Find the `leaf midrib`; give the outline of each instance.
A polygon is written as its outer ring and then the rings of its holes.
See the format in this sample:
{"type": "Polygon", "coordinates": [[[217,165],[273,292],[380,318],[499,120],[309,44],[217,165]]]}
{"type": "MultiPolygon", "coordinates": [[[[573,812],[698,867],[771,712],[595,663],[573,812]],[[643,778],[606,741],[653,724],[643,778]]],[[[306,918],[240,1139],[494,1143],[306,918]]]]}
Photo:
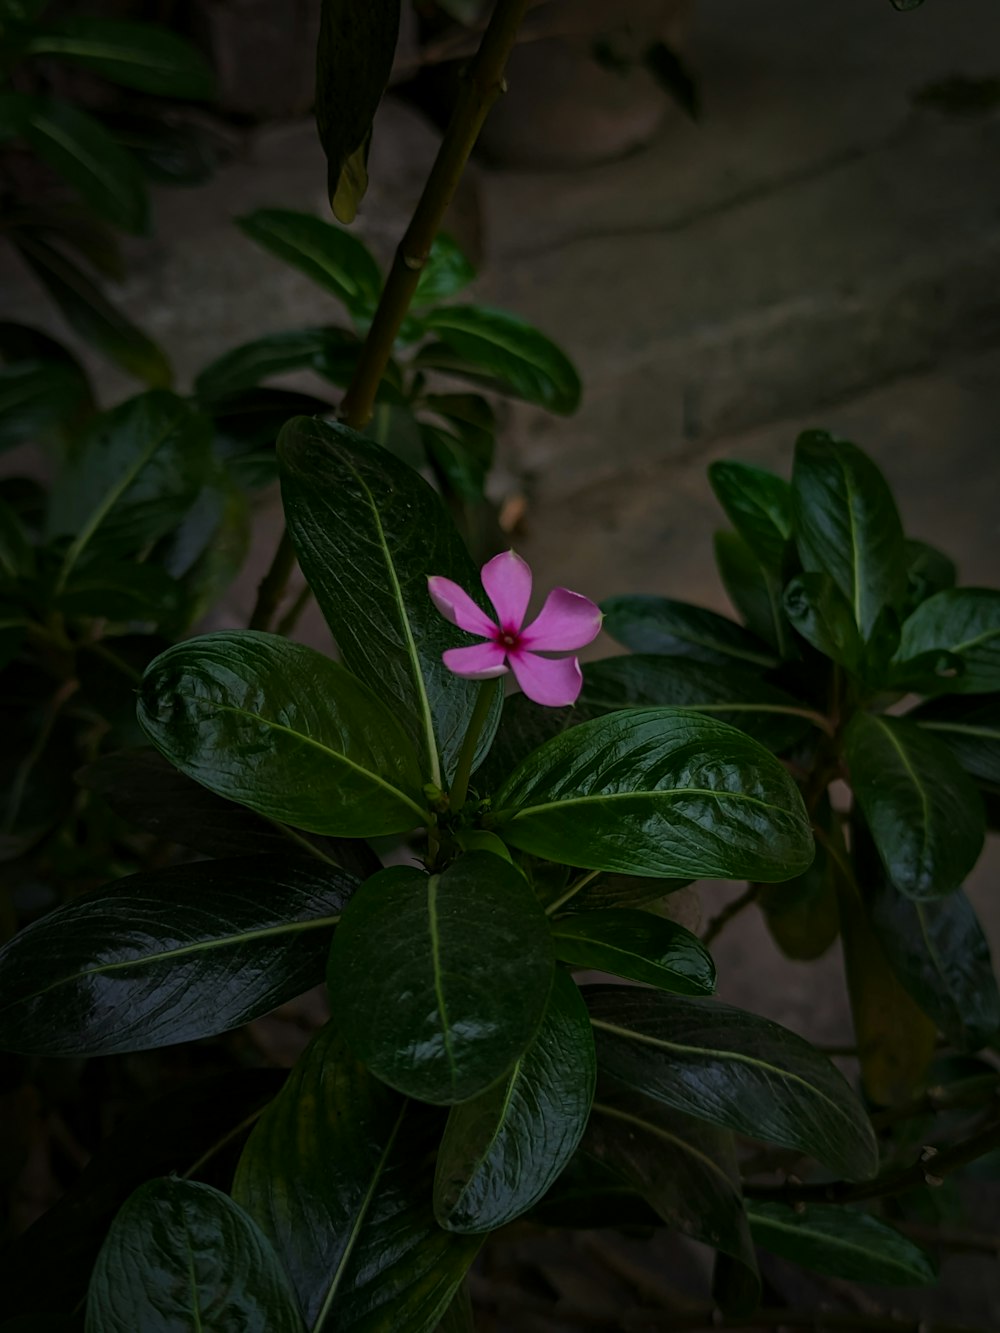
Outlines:
{"type": "MultiPolygon", "coordinates": [[[[872,1252],[871,1248],[841,1237],[809,1228],[808,1223],[792,1225],[775,1218],[755,1212],[752,1207],[747,1210],[751,1228],[765,1229],[770,1228],[798,1238],[802,1238],[827,1245],[832,1245],[838,1249],[862,1256],[867,1260],[871,1259],[872,1252]]],[[[913,1277],[919,1270],[907,1266],[901,1261],[887,1261],[886,1267],[913,1277]]]]}
{"type": "Polygon", "coordinates": [[[69,37],[56,34],[42,34],[30,42],[27,49],[31,54],[53,54],[82,56],[86,58],[102,58],[124,65],[132,65],[155,72],[171,74],[184,72],[176,63],[161,59],[157,60],[149,50],[139,51],[134,46],[130,49],[119,46],[109,46],[97,39],[76,36],[69,37]]]}
{"type": "Polygon", "coordinates": [[[335,926],[340,922],[340,913],[333,915],[296,922],[288,922],[258,930],[248,931],[196,942],[157,953],[145,954],[135,958],[105,963],[78,971],[53,981],[44,987],[11,1001],[0,1009],[0,1014],[18,1006],[29,1000],[33,1001],[55,990],[91,976],[138,968],[154,967],[165,961],[219,949],[232,948],[255,941],[335,926]]]}
{"type": "MultiPolygon", "coordinates": [[[[335,750],[306,734],[254,712],[231,705],[211,702],[215,712],[227,712],[259,722],[275,731],[286,734],[298,742],[314,748],[380,786],[406,804],[416,812],[421,823],[426,819],[426,813],[411,797],[375,772],[360,765],[341,752],[335,750]]],[[[177,696],[197,705],[207,702],[200,696],[191,695],[178,691],[177,696]]]]}
{"type": "Polygon", "coordinates": [[[47,137],[59,146],[72,158],[86,167],[112,198],[117,200],[120,205],[129,211],[131,202],[130,194],[113,175],[109,175],[101,170],[101,164],[84,148],[79,139],[74,139],[61,130],[50,118],[35,114],[31,118],[29,123],[36,132],[47,137]]]}
{"type": "Polygon", "coordinates": [[[702,796],[744,801],[770,811],[789,813],[782,807],[745,793],[693,788],[674,788],[665,790],[655,789],[606,793],[596,793],[573,797],[566,800],[550,801],[538,805],[517,807],[504,807],[494,814],[495,821],[513,823],[519,818],[532,816],[551,810],[563,810],[569,807],[596,802],[604,803],[623,799],[660,798],[667,800],[695,796],[702,796]],[[512,809],[513,814],[504,819],[512,809]]]}
{"type": "Polygon", "coordinates": [[[840,1119],[854,1129],[854,1123],[840,1105],[814,1084],[797,1074],[768,1063],[762,1059],[739,1052],[706,1047],[698,1047],[670,1041],[616,1025],[591,1016],[592,1025],[622,1038],[676,1053],[729,1060],[767,1071],[787,1081],[799,1084],[811,1094],[828,1104],[840,1119]]]}
{"type": "Polygon", "coordinates": [[[371,1181],[359,1206],[345,1246],[321,1306],[312,1325],[311,1333],[324,1333],[324,1326],[331,1310],[340,1285],[354,1251],[363,1225],[372,1204],[376,1189],[384,1173],[388,1158],[394,1146],[409,1104],[404,1101],[380,1158],[372,1174],[371,1181]]]}
{"type": "Polygon", "coordinates": [[[433,875],[428,879],[427,894],[428,928],[430,937],[431,959],[435,996],[452,1086],[454,1090],[457,1077],[450,1022],[444,994],[440,955],[440,940],[437,909],[437,892],[440,880],[440,875],[433,875]]]}
{"type": "Polygon", "coordinates": [[[736,1198],[738,1191],[736,1185],[717,1162],[688,1141],[641,1117],[602,1103],[593,1102],[592,1111],[615,1118],[636,1126],[682,1148],[683,1151],[700,1160],[709,1171],[721,1178],[730,1193],[736,1198]]]}
{"type": "Polygon", "coordinates": [[[873,713],[872,719],[888,738],[892,746],[896,751],[905,770],[918,794],[923,814],[920,858],[918,863],[921,868],[921,879],[926,871],[924,870],[929,844],[929,837],[931,817],[931,806],[929,796],[921,782],[903,746],[886,721],[873,713]]]}

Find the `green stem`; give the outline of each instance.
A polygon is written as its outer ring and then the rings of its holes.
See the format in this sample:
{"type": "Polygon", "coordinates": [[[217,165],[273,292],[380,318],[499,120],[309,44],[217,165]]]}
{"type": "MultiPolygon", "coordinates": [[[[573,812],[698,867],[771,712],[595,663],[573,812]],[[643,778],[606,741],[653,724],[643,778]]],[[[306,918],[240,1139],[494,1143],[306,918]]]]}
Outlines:
{"type": "MultiPolygon", "coordinates": [[[[506,86],[502,75],[530,0],[498,0],[478,52],[467,71],[463,87],[413,217],[400,244],[352,378],[340,408],[341,421],[353,428],[362,429],[372,417],[376,395],[423,269],[488,112],[506,86]]],[[[249,628],[267,630],[293,570],[296,557],[286,530],[260,590],[249,628]]]]}
{"type": "Polygon", "coordinates": [[[710,920],[700,939],[706,946],[713,942],[727,925],[732,920],[755,902],[759,893],[760,886],[752,883],[743,893],[731,902],[710,920]]]}
{"type": "Polygon", "coordinates": [[[545,908],[546,914],[553,915],[599,875],[600,871],[594,870],[588,872],[571,883],[565,892],[545,908]]]}
{"type": "Polygon", "coordinates": [[[463,85],[421,197],[397,252],[351,383],[341,405],[341,418],[347,425],[361,429],[371,418],[376,394],[432,246],[491,106],[505,89],[503,74],[530,0],[498,0],[477,54],[466,71],[463,85]]]}
{"type": "Polygon", "coordinates": [[[489,679],[481,682],[479,691],[463,742],[450,792],[450,810],[456,814],[465,804],[473,762],[480,737],[493,703],[496,684],[495,680],[489,679]]]}

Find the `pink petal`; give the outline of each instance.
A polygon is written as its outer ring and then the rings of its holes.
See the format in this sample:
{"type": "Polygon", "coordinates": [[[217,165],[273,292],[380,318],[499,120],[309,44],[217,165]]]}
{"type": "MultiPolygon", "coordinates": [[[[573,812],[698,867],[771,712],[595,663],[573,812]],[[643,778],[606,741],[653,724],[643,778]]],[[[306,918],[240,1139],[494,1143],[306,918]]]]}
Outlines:
{"type": "Polygon", "coordinates": [[[517,633],[520,629],[526,613],[532,590],[532,576],[530,568],[524,560],[512,551],[506,551],[496,556],[484,565],[481,572],[482,583],[495,609],[502,629],[511,633],[517,633]]]}
{"type": "Polygon", "coordinates": [[[441,657],[445,665],[453,673],[468,679],[489,679],[506,673],[508,669],[505,663],[505,650],[494,641],[445,651],[441,657]]]}
{"type": "Polygon", "coordinates": [[[521,632],[520,643],[524,648],[545,651],[564,651],[578,649],[590,643],[600,632],[603,616],[598,606],[588,598],[563,588],[555,588],[548,596],[538,616],[521,632]]]}
{"type": "Polygon", "coordinates": [[[487,615],[458,584],[448,579],[440,576],[430,576],[427,581],[429,594],[437,609],[449,622],[470,633],[491,638],[497,628],[487,615]]]}
{"type": "Polygon", "coordinates": [[[510,664],[516,679],[525,695],[536,703],[546,706],[559,707],[575,703],[582,687],[582,675],[577,658],[547,659],[530,652],[517,651],[510,654],[510,664]]]}

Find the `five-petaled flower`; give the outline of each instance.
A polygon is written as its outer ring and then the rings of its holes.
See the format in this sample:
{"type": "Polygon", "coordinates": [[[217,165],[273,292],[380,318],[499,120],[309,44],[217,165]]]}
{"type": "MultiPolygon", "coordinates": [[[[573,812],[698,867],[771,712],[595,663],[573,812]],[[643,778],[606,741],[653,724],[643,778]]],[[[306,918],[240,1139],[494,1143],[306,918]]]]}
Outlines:
{"type": "Polygon", "coordinates": [[[511,669],[524,694],[538,704],[556,707],[575,703],[583,683],[577,657],[555,659],[544,657],[539,653],[572,651],[588,644],[599,634],[603,615],[597,605],[585,597],[560,587],[550,592],[538,616],[528,626],[523,624],[532,590],[532,575],[528,564],[511,550],[489,560],[481,569],[482,584],[497,614],[494,622],[459,585],[444,577],[431,576],[427,588],[436,607],[447,620],[486,642],[444,651],[443,662],[452,672],[465,678],[482,680],[499,676],[511,669]]]}

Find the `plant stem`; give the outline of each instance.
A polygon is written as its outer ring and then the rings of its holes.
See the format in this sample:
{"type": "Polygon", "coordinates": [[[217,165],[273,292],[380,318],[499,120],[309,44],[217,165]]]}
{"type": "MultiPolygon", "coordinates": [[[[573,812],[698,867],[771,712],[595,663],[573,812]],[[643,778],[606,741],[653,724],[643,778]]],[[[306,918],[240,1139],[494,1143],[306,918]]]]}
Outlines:
{"type": "Polygon", "coordinates": [[[472,766],[480,736],[492,705],[495,692],[495,680],[490,679],[482,681],[463,742],[450,792],[450,808],[452,813],[457,813],[464,805],[467,795],[472,766]]]}
{"type": "Polygon", "coordinates": [[[393,346],[448,206],[454,194],[489,111],[505,87],[503,73],[530,0],[498,0],[477,54],[466,71],[459,97],[416,210],[397,252],[351,383],[341,405],[340,417],[348,425],[360,429],[371,419],[376,393],[392,352],[393,346]]]}
{"type": "Polygon", "coordinates": [[[896,1195],[926,1183],[939,1183],[948,1175],[1000,1146],[1000,1120],[994,1120],[975,1134],[951,1148],[941,1151],[925,1148],[917,1162],[910,1166],[867,1181],[856,1182],[844,1181],[807,1185],[791,1183],[777,1187],[756,1185],[750,1182],[744,1184],[743,1192],[747,1198],[792,1204],[813,1202],[843,1204],[896,1195]]]}
{"type": "Polygon", "coordinates": [[[755,902],[759,892],[759,886],[751,884],[746,891],[730,903],[715,916],[709,922],[701,937],[702,944],[707,945],[714,941],[729,922],[755,902]]]}
{"type": "Polygon", "coordinates": [[[588,884],[602,872],[595,870],[586,873],[571,883],[564,893],[545,908],[546,914],[551,915],[560,909],[588,884]]]}
{"type": "Polygon", "coordinates": [[[275,630],[279,635],[286,636],[291,634],[312,597],[312,590],[308,584],[304,584],[288,611],[279,622],[275,630]]]}
{"type": "MultiPolygon", "coordinates": [[[[401,241],[351,381],[340,407],[340,419],[351,428],[363,428],[372,417],[376,394],[432,246],[486,118],[494,102],[505,89],[503,73],[530,0],[498,0],[477,54],[465,74],[463,87],[413,217],[401,241]]],[[[261,583],[249,628],[267,631],[295,565],[295,552],[286,529],[271,566],[261,583]]]]}
{"type": "Polygon", "coordinates": [[[256,603],[249,624],[249,629],[265,631],[269,629],[274,615],[282,599],[288,581],[295,567],[296,557],[294,548],[286,526],[282,531],[282,535],[270,567],[259,585],[256,603]]]}

